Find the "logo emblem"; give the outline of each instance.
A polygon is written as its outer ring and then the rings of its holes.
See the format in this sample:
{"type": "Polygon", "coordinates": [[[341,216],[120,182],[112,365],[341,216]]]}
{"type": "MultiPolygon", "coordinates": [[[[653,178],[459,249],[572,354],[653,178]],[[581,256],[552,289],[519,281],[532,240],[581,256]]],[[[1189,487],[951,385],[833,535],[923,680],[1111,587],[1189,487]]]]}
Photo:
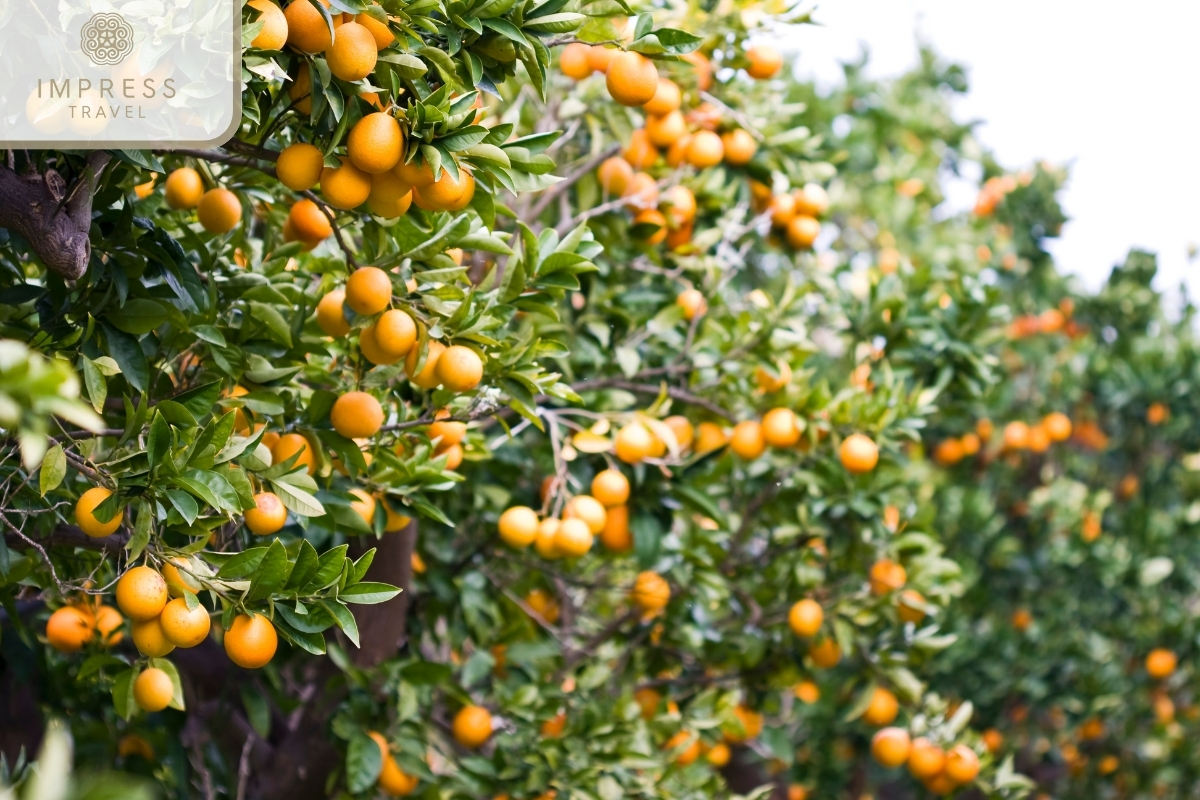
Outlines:
{"type": "Polygon", "coordinates": [[[81,50],[98,66],[119,64],[132,52],[134,44],[133,40],[134,30],[120,14],[108,12],[96,13],[81,29],[81,50]]]}

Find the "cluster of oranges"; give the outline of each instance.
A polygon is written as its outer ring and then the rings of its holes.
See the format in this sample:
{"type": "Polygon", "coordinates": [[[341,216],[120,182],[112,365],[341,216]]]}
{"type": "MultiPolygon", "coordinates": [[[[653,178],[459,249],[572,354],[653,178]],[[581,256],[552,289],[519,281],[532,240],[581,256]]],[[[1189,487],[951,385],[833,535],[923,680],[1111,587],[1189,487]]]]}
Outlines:
{"type": "Polygon", "coordinates": [[[1073,319],[1074,303],[1069,297],[1060,302],[1058,308],[1049,308],[1037,314],[1027,314],[1016,318],[1007,326],[1007,337],[1012,340],[1018,340],[1041,334],[1048,335],[1063,333],[1073,338],[1082,332],[1080,325],[1073,319]]]}
{"type": "MultiPolygon", "coordinates": [[[[991,216],[1007,194],[1015,190],[1019,184],[1018,177],[1010,175],[994,176],[986,180],[979,193],[974,208],[974,212],[977,216],[984,217],[991,216]]],[[[1024,174],[1020,178],[1027,185],[1031,177],[1024,174]]]]}
{"type": "Polygon", "coordinates": [[[121,629],[125,621],[120,613],[111,606],[86,601],[61,607],[53,612],[47,622],[45,633],[48,643],[61,653],[78,653],[88,642],[96,641],[106,647],[114,646],[123,640],[124,635],[121,629]]]}
{"type": "MultiPolygon", "coordinates": [[[[608,551],[620,553],[629,552],[633,545],[629,527],[628,499],[630,494],[630,484],[624,474],[614,468],[599,471],[593,478],[590,494],[575,495],[566,503],[561,518],[548,516],[543,519],[532,509],[526,506],[513,506],[504,511],[498,522],[500,538],[513,549],[524,549],[532,545],[539,556],[548,559],[580,557],[590,551],[597,534],[608,551]]],[[[551,477],[543,486],[543,493],[548,492],[553,481],[551,477]]]]}
{"type": "Polygon", "coordinates": [[[782,232],[789,245],[796,249],[810,249],[820,233],[820,218],[827,212],[829,205],[828,193],[819,184],[809,183],[791,192],[785,192],[772,195],[769,188],[762,184],[754,183],[752,187],[756,193],[756,199],[760,204],[760,209],[769,212],[773,228],[782,232]]]}
{"type": "Polygon", "coordinates": [[[172,171],[166,179],[164,189],[166,202],[173,209],[179,210],[196,209],[198,220],[207,231],[217,234],[227,233],[237,227],[242,217],[242,205],[236,194],[228,189],[217,187],[206,189],[201,175],[194,168],[184,167],[172,171]]]}
{"type": "MultiPolygon", "coordinates": [[[[1020,420],[1009,421],[1003,429],[999,447],[1000,452],[1013,453],[1027,451],[1040,454],[1046,452],[1052,444],[1064,442],[1071,438],[1075,428],[1069,417],[1061,412],[1051,412],[1033,425],[1020,420]]],[[[976,421],[975,430],[958,437],[950,437],[939,442],[934,450],[934,459],[943,466],[952,466],[967,457],[977,455],[991,439],[994,433],[994,424],[987,418],[976,421]]]]}
{"type": "Polygon", "coordinates": [[[931,792],[938,795],[949,794],[959,787],[975,780],[980,770],[980,759],[974,750],[966,744],[956,744],[947,749],[925,737],[912,738],[907,730],[897,727],[889,727],[878,731],[872,739],[871,752],[877,762],[888,769],[906,765],[911,775],[918,780],[931,792]]]}

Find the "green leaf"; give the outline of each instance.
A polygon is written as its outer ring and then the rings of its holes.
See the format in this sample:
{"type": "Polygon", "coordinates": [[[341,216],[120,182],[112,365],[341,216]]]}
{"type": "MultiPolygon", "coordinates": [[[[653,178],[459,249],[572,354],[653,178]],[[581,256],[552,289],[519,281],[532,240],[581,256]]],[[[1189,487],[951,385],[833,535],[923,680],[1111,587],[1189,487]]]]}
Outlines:
{"type": "Polygon", "coordinates": [[[66,474],[67,464],[65,453],[61,444],[56,444],[48,450],[43,458],[39,471],[39,491],[43,497],[61,484],[66,474]]]}
{"type": "Polygon", "coordinates": [[[222,580],[238,580],[250,575],[256,570],[267,552],[268,547],[258,547],[248,549],[231,557],[220,568],[216,577],[222,580]]]}
{"type": "Polygon", "coordinates": [[[146,298],[131,298],[120,308],[108,312],[104,317],[116,328],[126,333],[138,336],[148,333],[159,327],[168,317],[168,312],[160,302],[146,298]]]}
{"type": "Polygon", "coordinates": [[[104,653],[97,653],[90,656],[82,663],[76,676],[77,681],[82,680],[98,672],[105,667],[113,666],[128,667],[128,663],[120,658],[104,653]]]}
{"type": "Polygon", "coordinates": [[[176,401],[164,399],[155,406],[158,413],[170,423],[184,429],[196,428],[197,422],[194,415],[185,407],[176,401]]]}
{"type": "Polygon", "coordinates": [[[81,356],[80,360],[86,391],[93,408],[98,413],[102,413],[107,394],[107,381],[95,363],[85,356],[81,356]]]}
{"type": "Polygon", "coordinates": [[[317,517],[324,516],[326,512],[325,508],[315,496],[293,485],[277,480],[270,480],[271,484],[280,498],[284,506],[290,511],[300,516],[311,517],[317,517]]]}
{"type": "Polygon", "coordinates": [[[169,452],[172,441],[172,436],[170,427],[163,415],[156,412],[153,417],[148,436],[146,449],[150,471],[153,472],[169,452]]]}
{"type": "Polygon", "coordinates": [[[149,542],[152,528],[152,523],[154,516],[151,505],[143,498],[139,498],[136,504],[136,519],[133,533],[125,546],[129,554],[127,559],[132,562],[137,560],[149,542]]]}
{"type": "Polygon", "coordinates": [[[137,339],[129,334],[119,330],[111,325],[101,321],[100,326],[103,332],[106,350],[118,364],[122,374],[132,387],[139,392],[146,392],[150,382],[150,374],[149,363],[137,339]]]}
{"type": "Polygon", "coordinates": [[[242,511],[240,499],[236,491],[224,476],[211,470],[189,469],[174,480],[215,508],[234,515],[242,511]]]}
{"type": "Polygon", "coordinates": [[[375,741],[360,730],[354,730],[347,745],[346,768],[347,789],[354,794],[364,792],[375,784],[382,770],[383,764],[383,753],[375,741]]]}
{"type": "Polygon", "coordinates": [[[288,322],[274,306],[255,301],[249,303],[253,319],[264,324],[268,332],[274,340],[287,347],[292,347],[291,327],[288,322]]]}
{"type": "Polygon", "coordinates": [[[119,716],[124,720],[128,720],[137,712],[138,708],[133,696],[133,683],[137,675],[137,671],[133,669],[128,669],[116,676],[114,680],[111,692],[114,706],[119,716]]]}
{"type": "Polygon", "coordinates": [[[692,52],[698,48],[703,41],[702,37],[681,30],[669,28],[661,28],[636,39],[627,49],[649,55],[661,54],[682,55],[692,52]]]}
{"type": "Polygon", "coordinates": [[[385,583],[369,582],[362,582],[346,588],[338,594],[338,598],[344,602],[359,604],[376,604],[385,602],[394,598],[402,591],[398,588],[385,583]]]}
{"type": "Polygon", "coordinates": [[[246,598],[247,602],[265,599],[285,585],[292,566],[282,542],[278,539],[274,539],[252,576],[252,582],[246,598]]]}
{"type": "Polygon", "coordinates": [[[311,543],[306,540],[302,540],[292,569],[284,588],[289,591],[295,591],[303,587],[311,581],[318,571],[319,556],[311,543]]]}
{"type": "Polygon", "coordinates": [[[265,741],[270,736],[271,718],[270,707],[266,695],[248,683],[243,683],[240,688],[241,697],[247,718],[256,734],[265,741]]]}
{"type": "Polygon", "coordinates": [[[183,406],[196,418],[202,418],[212,412],[220,395],[221,387],[221,381],[213,381],[176,395],[171,399],[183,406]]]}
{"type": "Polygon", "coordinates": [[[341,576],[348,548],[348,544],[343,544],[322,554],[318,561],[318,565],[315,575],[306,585],[304,589],[304,593],[313,593],[328,587],[341,576]]]}
{"type": "Polygon", "coordinates": [[[560,12],[526,21],[523,27],[526,30],[531,30],[537,33],[565,33],[577,30],[586,18],[584,15],[571,12],[560,12]]]}
{"type": "Polygon", "coordinates": [[[359,632],[357,626],[356,619],[345,604],[341,602],[322,599],[318,601],[321,607],[325,609],[355,647],[360,647],[359,632]]]}

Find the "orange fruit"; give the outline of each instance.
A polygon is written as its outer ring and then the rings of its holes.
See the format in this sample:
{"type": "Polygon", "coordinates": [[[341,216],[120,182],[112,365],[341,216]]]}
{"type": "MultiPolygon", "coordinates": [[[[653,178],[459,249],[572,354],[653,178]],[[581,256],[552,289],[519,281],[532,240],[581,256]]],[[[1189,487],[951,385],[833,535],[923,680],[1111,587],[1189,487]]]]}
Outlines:
{"type": "Polygon", "coordinates": [[[232,192],[223,188],[214,188],[204,193],[199,202],[197,209],[197,216],[202,226],[211,233],[222,234],[232,230],[240,223],[242,215],[242,206],[237,196],[232,192]]]}
{"type": "Polygon", "coordinates": [[[390,304],[393,288],[389,274],[377,267],[367,266],[356,269],[346,280],[345,303],[358,314],[364,316],[371,316],[384,310],[390,304]]]}
{"type": "Polygon", "coordinates": [[[868,706],[861,717],[867,724],[877,727],[888,725],[895,720],[898,712],[898,701],[894,694],[886,688],[877,687],[873,693],[868,706]]]}
{"type": "Polygon", "coordinates": [[[443,408],[436,416],[437,421],[430,424],[428,432],[429,439],[440,439],[441,443],[446,446],[461,443],[466,435],[466,422],[449,421],[450,413],[443,408]]]}
{"type": "Polygon", "coordinates": [[[697,435],[695,449],[697,453],[706,453],[724,447],[728,442],[727,436],[721,427],[711,422],[700,422],[696,429],[697,435]]]}
{"type": "Polygon", "coordinates": [[[362,355],[369,362],[376,365],[389,365],[398,361],[400,357],[391,355],[380,347],[376,340],[376,326],[371,326],[360,331],[359,344],[362,355]]]}
{"type": "Polygon", "coordinates": [[[425,389],[433,389],[440,385],[441,380],[437,373],[437,366],[441,356],[447,348],[438,341],[429,341],[424,365],[418,374],[416,370],[420,355],[420,348],[414,347],[410,350],[405,360],[405,369],[410,381],[419,387],[425,389]]]}
{"type": "Polygon", "coordinates": [[[540,729],[541,736],[544,738],[558,738],[564,733],[567,721],[567,717],[565,711],[560,711],[556,716],[544,721],[540,729]]]}
{"type": "Polygon", "coordinates": [[[193,569],[191,564],[186,557],[176,556],[161,564],[161,573],[168,587],[168,594],[172,597],[180,597],[185,593],[197,594],[202,588],[200,582],[190,573],[193,569]]]}
{"type": "Polygon", "coordinates": [[[235,617],[231,626],[224,636],[224,648],[230,660],[239,666],[248,669],[260,668],[270,662],[276,651],[278,642],[278,636],[271,622],[261,613],[251,617],[245,614],[240,614],[235,617]]]}
{"type": "Polygon", "coordinates": [[[694,51],[681,57],[692,64],[694,73],[697,83],[697,88],[701,91],[707,91],[711,88],[713,79],[713,69],[711,63],[708,58],[698,51],[694,51]]]}
{"type": "Polygon", "coordinates": [[[736,455],[745,460],[753,460],[759,458],[766,450],[766,441],[761,424],[752,420],[747,420],[739,423],[734,428],[730,442],[730,447],[736,455]]]}
{"type": "Polygon", "coordinates": [[[631,593],[631,600],[644,613],[649,614],[665,608],[669,601],[671,593],[669,584],[662,576],[652,571],[642,571],[637,577],[631,593]]]}
{"type": "Polygon", "coordinates": [[[559,66],[564,75],[576,81],[584,80],[592,74],[593,69],[590,63],[589,56],[590,46],[579,42],[574,42],[565,46],[560,53],[559,66]]]}
{"type": "Polygon", "coordinates": [[[636,689],[633,696],[635,701],[639,706],[642,718],[648,721],[654,718],[663,699],[661,694],[657,691],[647,687],[636,689]]]}
{"type": "Polygon", "coordinates": [[[407,355],[414,346],[417,336],[416,326],[410,315],[403,310],[392,309],[383,313],[374,325],[370,327],[372,345],[392,363],[407,355]]]}
{"type": "Polygon", "coordinates": [[[261,492],[254,495],[255,508],[245,511],[244,516],[247,528],[256,535],[262,536],[271,534],[280,530],[286,522],[287,516],[287,510],[278,496],[271,492],[261,492]]]}
{"type": "Polygon", "coordinates": [[[676,185],[667,189],[661,196],[662,203],[666,205],[666,213],[677,227],[691,223],[695,218],[697,211],[697,203],[694,193],[686,187],[681,185],[676,185]]]}
{"type": "MultiPolygon", "coordinates": [[[[311,74],[307,66],[302,61],[296,76],[288,85],[288,96],[297,111],[306,115],[311,114],[311,74]]],[[[293,0],[292,5],[297,5],[299,1],[293,0]]],[[[325,29],[323,21],[320,26],[325,29]]]]}
{"type": "Polygon", "coordinates": [[[651,176],[644,172],[638,172],[633,175],[628,182],[622,196],[628,200],[626,204],[630,209],[651,208],[657,204],[659,193],[656,181],[651,176]]]}
{"type": "Polygon", "coordinates": [[[673,143],[668,149],[665,157],[668,165],[673,168],[679,168],[686,160],[687,152],[691,142],[692,134],[685,134],[673,143]]]}
{"type": "Polygon", "coordinates": [[[790,246],[797,249],[810,249],[820,234],[820,223],[815,218],[805,215],[798,214],[788,221],[785,231],[786,238],[790,246]]]}
{"type": "Polygon", "coordinates": [[[695,432],[691,422],[685,417],[678,415],[673,415],[663,420],[664,424],[671,429],[681,450],[689,448],[693,443],[695,432]]]}
{"type": "Polygon", "coordinates": [[[810,599],[804,599],[797,602],[790,608],[788,616],[788,625],[797,636],[808,638],[813,636],[819,631],[824,619],[823,609],[817,601],[810,599]]]}
{"type": "Polygon", "coordinates": [[[799,683],[793,689],[793,695],[802,702],[809,705],[816,703],[820,698],[820,690],[815,682],[807,680],[799,683]]]}
{"type": "Polygon", "coordinates": [[[412,187],[397,176],[394,171],[371,175],[371,189],[367,199],[368,208],[374,215],[387,219],[394,219],[404,215],[412,204],[413,192],[412,187]]]}
{"type": "Polygon", "coordinates": [[[419,782],[418,778],[404,773],[390,753],[387,740],[383,735],[375,731],[369,731],[368,736],[375,741],[380,750],[382,759],[382,767],[377,782],[377,786],[390,796],[397,797],[410,795],[415,790],[419,782]]]}
{"type": "Polygon", "coordinates": [[[871,439],[861,433],[855,433],[845,439],[839,449],[839,456],[842,464],[850,473],[861,474],[872,471],[878,462],[878,447],[871,439]]]}
{"type": "Polygon", "coordinates": [[[788,224],[796,215],[796,205],[794,197],[790,194],[786,193],[772,196],[769,207],[772,223],[775,227],[786,228],[788,224]]]}
{"type": "Polygon", "coordinates": [[[262,22],[262,27],[259,32],[251,42],[251,47],[266,50],[280,50],[287,42],[289,28],[285,14],[279,7],[269,0],[249,0],[248,5],[262,13],[252,21],[257,22],[262,22]]]}
{"type": "Polygon", "coordinates": [[[663,750],[674,751],[679,751],[675,758],[675,763],[680,766],[687,766],[696,761],[702,753],[702,744],[698,736],[685,730],[681,730],[672,736],[663,746],[663,750]]]}
{"type": "Polygon", "coordinates": [[[627,506],[621,505],[612,507],[607,509],[605,525],[600,534],[600,541],[606,549],[615,553],[625,553],[631,551],[634,545],[629,526],[629,510],[627,506]]]}
{"type": "Polygon", "coordinates": [[[654,245],[662,243],[666,238],[668,230],[665,216],[656,209],[648,208],[639,211],[632,220],[633,225],[642,225],[657,226],[651,233],[642,235],[641,240],[647,244],[654,245]]]}
{"type": "Polygon", "coordinates": [[[329,219],[316,203],[307,198],[302,198],[295,203],[290,210],[288,218],[292,231],[298,239],[310,242],[318,242],[332,235],[333,230],[329,219]]]}
{"type": "Polygon", "coordinates": [[[515,549],[523,549],[532,544],[536,537],[539,524],[537,513],[530,508],[523,506],[515,506],[506,509],[500,517],[498,523],[499,535],[504,542],[515,549]]]}
{"type": "Polygon", "coordinates": [[[93,487],[84,492],[80,497],[75,506],[75,521],[79,528],[91,538],[101,538],[112,534],[119,528],[123,521],[123,510],[118,510],[111,520],[104,522],[99,521],[93,513],[96,508],[111,495],[111,490],[101,487],[93,487]]]}
{"type": "Polygon", "coordinates": [[[746,50],[745,54],[750,63],[746,68],[747,73],[756,80],[767,80],[778,74],[783,64],[783,56],[776,48],[762,44],[752,46],[746,50]]]}
{"type": "MultiPolygon", "coordinates": [[[[305,53],[313,54],[324,52],[333,42],[327,25],[323,17],[309,0],[293,0],[284,11],[287,28],[286,43],[295,49],[305,53]]],[[[328,9],[329,3],[322,0],[322,4],[328,9]]],[[[304,74],[308,71],[302,68],[300,73],[304,74]]]]}
{"type": "Polygon", "coordinates": [[[786,408],[773,408],[763,417],[762,426],[763,436],[767,444],[776,448],[786,448],[794,446],[799,442],[802,431],[799,419],[794,412],[786,408]]]}
{"type": "Polygon", "coordinates": [[[201,603],[189,611],[185,598],[177,598],[168,602],[161,613],[159,621],[166,639],[177,647],[188,648],[196,646],[207,638],[211,623],[208,611],[201,603]]]}
{"type": "Polygon", "coordinates": [[[142,671],[134,681],[133,696],[138,707],[147,712],[156,712],[165,709],[170,703],[174,694],[174,687],[171,679],[165,671],[153,667],[142,671]]]}
{"type": "Polygon", "coordinates": [[[565,507],[563,515],[564,519],[580,519],[586,524],[593,535],[599,533],[604,527],[606,519],[605,507],[599,500],[589,495],[577,495],[570,500],[565,507]]]}
{"type": "Polygon", "coordinates": [[[332,426],[338,434],[350,439],[365,438],[373,436],[383,424],[384,414],[382,407],[378,400],[365,392],[353,391],[339,396],[331,409],[330,418],[332,426]]]}
{"type": "Polygon", "coordinates": [[[726,163],[736,166],[743,166],[752,160],[758,149],[757,143],[751,135],[745,129],[738,128],[724,134],[720,137],[724,148],[724,159],[726,163]]]}
{"type": "Polygon", "coordinates": [[[881,559],[873,564],[870,570],[869,580],[872,594],[883,595],[898,590],[904,586],[907,578],[906,570],[899,564],[888,559],[881,559]]]}
{"type": "Polygon", "coordinates": [[[594,535],[586,521],[576,518],[565,518],[560,520],[554,536],[554,550],[559,557],[573,558],[582,556],[589,552],[594,542],[594,535]]]}
{"type": "Polygon", "coordinates": [[[459,710],[453,719],[452,730],[454,738],[461,746],[471,749],[476,749],[485,743],[492,734],[492,716],[484,707],[469,705],[459,710]]]}
{"type": "Polygon", "coordinates": [[[1173,674],[1177,666],[1177,657],[1173,652],[1164,648],[1158,648],[1151,651],[1145,659],[1145,667],[1148,674],[1153,679],[1160,680],[1173,674]]]}
{"type": "Polygon", "coordinates": [[[474,196],[475,182],[472,174],[465,169],[461,169],[457,180],[452,177],[449,172],[445,172],[435,181],[425,186],[416,186],[414,190],[414,202],[421,208],[427,210],[460,210],[466,207],[474,196]]]}
{"type": "Polygon", "coordinates": [[[725,766],[729,761],[731,757],[731,751],[728,745],[723,742],[719,742],[710,748],[705,754],[705,758],[707,762],[718,769],[725,766]]]}
{"type": "Polygon", "coordinates": [[[465,392],[474,389],[481,381],[483,374],[483,362],[479,355],[469,347],[458,345],[452,345],[443,351],[437,361],[436,368],[436,376],[445,389],[456,392],[465,392]]]}
{"type": "Polygon", "coordinates": [[[824,669],[831,668],[841,661],[841,648],[832,637],[827,637],[810,645],[808,654],[816,667],[824,669]]]}
{"type": "Polygon", "coordinates": [[[367,526],[369,528],[373,528],[377,502],[374,497],[363,489],[355,488],[348,491],[355,499],[350,501],[350,508],[357,513],[367,526]]]}
{"type": "Polygon", "coordinates": [[[300,454],[292,468],[305,467],[310,475],[315,471],[315,459],[307,439],[302,435],[295,433],[283,434],[271,448],[272,460],[275,464],[281,463],[296,454],[300,454]]]}
{"type": "Polygon", "coordinates": [[[1155,402],[1148,407],[1146,417],[1148,424],[1155,426],[1160,425],[1168,419],[1170,415],[1168,407],[1164,404],[1160,402],[1155,402]]]}
{"type": "Polygon", "coordinates": [[[167,603],[168,589],[163,577],[155,570],[146,566],[136,566],[125,572],[117,583],[116,598],[119,608],[124,615],[135,621],[142,621],[157,617],[167,603]]]}
{"type": "Polygon", "coordinates": [[[995,754],[1001,750],[1004,744],[1004,737],[1001,732],[993,728],[989,728],[983,732],[982,737],[984,743],[990,753],[995,754]]]}
{"type": "Polygon", "coordinates": [[[73,653],[78,651],[91,639],[94,632],[94,620],[91,615],[73,606],[66,606],[53,612],[47,621],[45,633],[50,646],[62,653],[73,653]]]}
{"type": "Polygon", "coordinates": [[[168,176],[165,182],[165,200],[172,209],[187,209],[194,208],[199,202],[204,192],[202,177],[195,169],[188,167],[183,167],[172,171],[168,176]]]}
{"type": "Polygon", "coordinates": [[[135,646],[140,653],[148,657],[157,658],[167,655],[175,649],[175,645],[166,639],[162,626],[160,617],[156,616],[146,620],[135,621],[131,624],[132,638],[135,646]]]}
{"type": "Polygon", "coordinates": [[[589,65],[594,72],[606,73],[608,68],[611,63],[621,51],[614,48],[610,48],[600,45],[593,45],[589,47],[588,56],[588,61],[589,65]]]}
{"type": "Polygon", "coordinates": [[[650,455],[654,446],[653,438],[649,431],[639,422],[634,422],[621,428],[616,435],[614,451],[618,458],[628,464],[635,464],[640,462],[650,455]]]}
{"type": "Polygon", "coordinates": [[[346,210],[356,208],[368,199],[371,189],[371,176],[357,167],[347,158],[343,157],[338,168],[323,167],[320,182],[320,190],[327,203],[335,208],[346,210]]]}
{"type": "Polygon", "coordinates": [[[682,101],[682,93],[677,84],[667,78],[660,77],[653,98],[643,105],[643,110],[650,115],[665,115],[680,108],[682,101]]]}
{"type": "Polygon", "coordinates": [[[661,116],[652,115],[646,118],[645,129],[650,142],[657,147],[668,147],[687,133],[686,124],[683,115],[677,109],[661,116]]]}
{"type": "Polygon", "coordinates": [[[1040,424],[1029,426],[1028,445],[1028,449],[1035,453],[1043,453],[1047,451],[1051,443],[1049,435],[1044,426],[1040,424]]]}
{"type": "Polygon", "coordinates": [[[909,771],[912,776],[918,779],[930,778],[942,772],[945,762],[945,754],[942,748],[934,744],[924,737],[919,737],[911,742],[911,746],[907,762],[909,771]]]}
{"type": "Polygon", "coordinates": [[[787,800],[807,800],[808,796],[808,791],[802,784],[791,783],[787,789],[787,800]]]}
{"type": "Polygon", "coordinates": [[[558,619],[560,611],[557,601],[551,596],[541,589],[533,589],[524,598],[526,605],[550,624],[554,624],[558,619]]]}
{"type": "Polygon", "coordinates": [[[712,131],[700,130],[691,135],[688,144],[686,155],[687,162],[697,169],[701,169],[714,166],[720,163],[724,157],[724,146],[720,137],[712,131]]]}
{"type": "Polygon", "coordinates": [[[818,184],[809,183],[794,192],[793,196],[797,213],[819,218],[828,210],[829,200],[826,190],[818,184]]]}
{"type": "Polygon", "coordinates": [[[339,27],[333,40],[326,53],[326,60],[333,75],[342,80],[352,82],[360,80],[368,76],[376,66],[378,54],[374,36],[366,27],[356,22],[349,22],[339,27]]]}
{"type": "Polygon", "coordinates": [[[394,510],[388,502],[383,501],[383,506],[385,514],[384,531],[388,533],[398,532],[407,526],[411,521],[412,518],[394,510]]]}
{"type": "MultiPolygon", "coordinates": [[[[385,173],[395,169],[403,154],[404,136],[398,122],[390,113],[374,112],[363,117],[351,128],[347,141],[347,152],[352,163],[362,171],[373,174],[385,173]]],[[[343,34],[339,29],[338,38],[342,38],[343,34]]]]}
{"type": "Polygon", "coordinates": [[[1063,442],[1070,438],[1072,431],[1072,424],[1069,418],[1061,412],[1053,412],[1045,416],[1042,422],[1042,426],[1051,441],[1056,442],[1063,442]]]}
{"type": "Polygon", "coordinates": [[[1021,421],[1011,421],[1005,427],[1003,433],[1003,439],[1005,448],[1011,450],[1027,449],[1029,445],[1029,439],[1030,429],[1028,425],[1021,421]]]}
{"type": "Polygon", "coordinates": [[[732,710],[740,725],[741,731],[725,732],[725,739],[734,743],[742,743],[757,738],[762,730],[764,721],[762,714],[744,705],[738,705],[732,710]]]}
{"type": "Polygon", "coordinates": [[[1030,611],[1026,609],[1018,609],[1012,614],[1011,623],[1016,631],[1023,632],[1029,628],[1033,621],[1032,615],[1030,611]]]}
{"type": "Polygon", "coordinates": [[[124,623],[124,619],[116,609],[107,605],[101,605],[96,609],[94,626],[103,646],[113,646],[123,641],[123,634],[120,629],[124,623]]]}
{"type": "Polygon", "coordinates": [[[897,613],[902,621],[918,624],[925,618],[926,612],[916,605],[925,603],[925,598],[918,592],[914,590],[906,590],[901,594],[897,604],[897,613]]]}
{"type": "Polygon", "coordinates": [[[626,50],[613,57],[606,70],[606,87],[614,101],[625,106],[641,106],[653,99],[658,89],[658,72],[653,62],[639,53],[626,50]]]}
{"type": "Polygon", "coordinates": [[[634,169],[626,159],[619,156],[614,156],[604,160],[597,171],[597,178],[604,193],[615,196],[622,196],[629,181],[634,173],[634,169]]]}
{"type": "MultiPolygon", "coordinates": [[[[623,160],[635,169],[642,170],[651,168],[658,159],[659,154],[648,127],[635,130],[631,133],[629,143],[622,153],[623,160]]],[[[625,181],[626,185],[630,178],[626,177],[625,181]]]]}
{"type": "Polygon", "coordinates": [[[907,762],[911,751],[911,741],[908,732],[900,728],[885,728],[877,732],[872,739],[871,750],[872,755],[879,764],[888,768],[895,768],[907,762]]]}
{"type": "MultiPolygon", "coordinates": [[[[382,50],[389,46],[397,39],[385,22],[380,21],[368,13],[360,13],[354,17],[354,21],[368,30],[372,36],[377,50],[382,50]]],[[[376,5],[372,6],[377,9],[382,7],[376,5]]]]}
{"type": "Polygon", "coordinates": [[[771,393],[781,390],[791,382],[792,374],[790,366],[784,362],[779,362],[776,366],[778,374],[773,376],[765,367],[757,367],[755,375],[757,384],[764,393],[771,393]]]}
{"type": "Polygon", "coordinates": [[[414,187],[423,187],[431,185],[436,179],[429,164],[423,158],[417,157],[408,163],[400,162],[394,170],[395,174],[406,183],[414,187]]]}
{"type": "Polygon", "coordinates": [[[630,493],[630,484],[625,475],[618,470],[609,468],[598,472],[594,477],[591,483],[592,496],[606,508],[624,505],[628,500],[630,493]]]}
{"type": "Polygon", "coordinates": [[[978,755],[965,744],[957,744],[947,753],[944,768],[944,774],[956,784],[961,785],[969,783],[976,778],[980,770],[980,761],[978,755]]]}

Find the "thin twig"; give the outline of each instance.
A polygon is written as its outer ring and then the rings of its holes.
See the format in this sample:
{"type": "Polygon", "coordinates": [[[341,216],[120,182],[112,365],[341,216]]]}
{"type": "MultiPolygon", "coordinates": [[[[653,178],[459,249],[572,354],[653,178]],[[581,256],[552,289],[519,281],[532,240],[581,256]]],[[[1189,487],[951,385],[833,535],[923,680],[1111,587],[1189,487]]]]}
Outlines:
{"type": "MultiPolygon", "coordinates": [[[[573,384],[571,388],[577,392],[589,391],[604,388],[615,388],[646,395],[659,395],[663,390],[663,386],[652,384],[642,384],[618,378],[605,378],[573,384]]],[[[669,397],[684,403],[706,409],[715,415],[730,421],[734,419],[732,414],[714,403],[677,387],[667,386],[665,390],[669,397]]]]}
{"type": "Polygon", "coordinates": [[[584,176],[588,174],[604,161],[620,152],[621,147],[620,143],[615,143],[587,160],[566,176],[564,180],[547,189],[530,210],[528,219],[536,219],[545,211],[554,200],[584,176]]]}

